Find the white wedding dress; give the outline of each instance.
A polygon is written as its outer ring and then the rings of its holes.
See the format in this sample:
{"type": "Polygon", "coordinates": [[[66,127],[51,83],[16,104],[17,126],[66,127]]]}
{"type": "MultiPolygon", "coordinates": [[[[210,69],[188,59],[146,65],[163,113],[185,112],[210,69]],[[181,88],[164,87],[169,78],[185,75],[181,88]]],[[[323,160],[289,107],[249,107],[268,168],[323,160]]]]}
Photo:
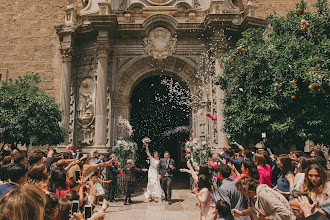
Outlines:
{"type": "Polygon", "coordinates": [[[148,170],[148,181],[147,188],[145,192],[145,195],[148,200],[150,198],[150,194],[153,197],[161,198],[162,192],[161,186],[160,185],[160,181],[158,177],[158,173],[157,169],[159,162],[160,161],[156,159],[151,156],[149,152],[147,152],[148,157],[149,155],[150,161],[150,166],[148,170]]]}

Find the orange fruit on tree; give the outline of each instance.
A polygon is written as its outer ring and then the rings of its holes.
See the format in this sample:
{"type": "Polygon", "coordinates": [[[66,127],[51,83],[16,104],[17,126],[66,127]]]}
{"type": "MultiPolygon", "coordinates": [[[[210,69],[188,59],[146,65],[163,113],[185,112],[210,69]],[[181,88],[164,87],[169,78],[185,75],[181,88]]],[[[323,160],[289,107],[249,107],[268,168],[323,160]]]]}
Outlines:
{"type": "Polygon", "coordinates": [[[326,91],[324,90],[322,90],[322,94],[326,94],[326,91]]]}
{"type": "Polygon", "coordinates": [[[313,87],[314,86],[310,85],[309,84],[308,89],[312,90],[310,89],[313,89],[313,87]]]}
{"type": "Polygon", "coordinates": [[[296,98],[295,94],[294,96],[293,94],[291,97],[292,100],[296,98]]]}

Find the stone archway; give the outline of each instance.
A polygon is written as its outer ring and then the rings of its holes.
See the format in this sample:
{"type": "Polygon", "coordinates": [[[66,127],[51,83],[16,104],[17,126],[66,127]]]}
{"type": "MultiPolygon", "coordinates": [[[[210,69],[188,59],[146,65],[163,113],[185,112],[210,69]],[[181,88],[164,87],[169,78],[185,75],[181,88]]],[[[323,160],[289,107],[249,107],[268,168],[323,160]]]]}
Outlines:
{"type": "MultiPolygon", "coordinates": [[[[162,75],[171,77],[187,87],[188,90],[198,96],[200,83],[202,83],[197,77],[197,65],[192,61],[186,58],[171,56],[162,61],[158,61],[149,56],[143,56],[138,58],[135,58],[127,62],[119,71],[118,77],[111,95],[111,104],[112,108],[111,121],[110,137],[112,147],[117,137],[129,137],[125,130],[125,129],[118,126],[118,119],[120,115],[128,120],[130,119],[130,97],[135,87],[143,80],[151,76],[159,75],[161,73],[162,75]]],[[[192,109],[198,106],[196,105],[192,105],[192,109]]],[[[193,127],[191,119],[190,127],[193,127]]]]}

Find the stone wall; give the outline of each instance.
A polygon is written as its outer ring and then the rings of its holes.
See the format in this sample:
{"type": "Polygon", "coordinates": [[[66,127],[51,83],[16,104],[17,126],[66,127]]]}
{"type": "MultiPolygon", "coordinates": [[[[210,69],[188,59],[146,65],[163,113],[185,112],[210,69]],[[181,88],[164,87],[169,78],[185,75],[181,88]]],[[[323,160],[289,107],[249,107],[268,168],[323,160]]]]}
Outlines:
{"type": "MultiPolygon", "coordinates": [[[[59,40],[55,32],[54,24],[59,23],[64,23],[64,10],[68,0],[62,0],[51,1],[47,0],[2,0],[0,4],[0,25],[1,29],[0,34],[0,74],[2,74],[2,79],[5,79],[7,70],[9,74],[9,78],[15,78],[20,75],[35,73],[39,73],[42,78],[41,88],[54,97],[59,101],[60,94],[61,72],[61,57],[59,51],[59,40]]],[[[294,8],[296,2],[301,0],[255,0],[258,6],[258,17],[264,18],[275,10],[281,15],[289,10],[294,8]]],[[[247,0],[237,0],[238,4],[247,5],[247,0]]],[[[309,9],[314,3],[318,0],[309,0],[309,9]]]]}
{"type": "MultiPolygon", "coordinates": [[[[254,0],[258,7],[257,12],[257,17],[266,18],[268,14],[272,14],[275,10],[277,14],[282,16],[286,14],[289,10],[295,9],[296,2],[297,3],[301,1],[302,0],[254,0]]],[[[318,0],[306,0],[308,3],[307,8],[309,11],[312,10],[313,6],[317,1],[318,0]]],[[[238,0],[238,2],[242,1],[245,7],[248,1],[249,0],[238,0]]]]}
{"type": "Polygon", "coordinates": [[[0,4],[0,25],[1,29],[0,34],[0,72],[3,81],[6,77],[7,68],[9,78],[15,78],[20,75],[24,75],[34,73],[39,73],[42,78],[41,88],[54,97],[59,101],[61,76],[61,57],[59,51],[59,40],[54,28],[54,23],[63,23],[64,19],[64,10],[67,0],[61,0],[51,1],[47,0],[2,0],[0,4]]]}

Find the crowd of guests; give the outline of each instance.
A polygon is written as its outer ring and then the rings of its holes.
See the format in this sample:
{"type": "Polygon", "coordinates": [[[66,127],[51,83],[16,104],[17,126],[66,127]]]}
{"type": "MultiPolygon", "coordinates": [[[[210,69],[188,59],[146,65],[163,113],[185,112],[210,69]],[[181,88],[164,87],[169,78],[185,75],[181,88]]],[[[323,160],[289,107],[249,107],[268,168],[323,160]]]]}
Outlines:
{"type": "Polygon", "coordinates": [[[313,150],[310,154],[299,151],[293,151],[287,154],[274,155],[265,150],[257,150],[253,152],[240,146],[236,152],[232,149],[226,149],[222,152],[213,155],[208,164],[202,164],[198,165],[188,161],[187,164],[188,169],[181,169],[180,172],[186,172],[191,174],[195,184],[193,192],[198,200],[198,205],[200,208],[200,218],[210,220],[254,219],[255,220],[273,219],[280,220],[302,219],[317,220],[323,220],[330,219],[330,183],[328,179],[328,167],[329,163],[321,150],[313,150]]]}
{"type": "Polygon", "coordinates": [[[1,150],[0,159],[0,219],[3,220],[33,220],[50,220],[89,219],[93,220],[104,219],[106,213],[104,213],[114,196],[114,189],[108,194],[108,203],[102,183],[110,183],[117,178],[115,177],[105,180],[101,174],[105,166],[109,166],[109,172],[119,173],[116,162],[116,158],[114,154],[109,162],[103,162],[104,157],[98,155],[97,151],[93,150],[91,154],[82,154],[75,150],[69,149],[65,152],[60,154],[50,148],[46,152],[40,151],[36,151],[28,157],[25,153],[16,148],[13,149],[9,146],[3,146],[1,150]],[[98,212],[93,209],[98,206],[100,197],[103,197],[102,210],[100,206],[98,212]]]}
{"type": "MultiPolygon", "coordinates": [[[[208,220],[228,220],[237,219],[248,220],[279,219],[284,220],[299,219],[322,220],[329,219],[330,213],[330,183],[328,179],[328,162],[321,150],[314,150],[309,154],[299,151],[293,151],[289,154],[273,155],[269,151],[259,150],[254,152],[240,147],[236,152],[232,149],[226,149],[222,152],[218,152],[210,157],[208,164],[196,164],[190,161],[187,162],[187,169],[179,169],[192,175],[195,186],[192,191],[196,196],[200,210],[200,218],[208,220]]],[[[58,153],[50,147],[46,152],[36,151],[28,156],[18,149],[7,146],[2,146],[0,155],[0,220],[19,219],[53,220],[90,219],[104,219],[106,210],[110,202],[114,202],[118,175],[125,172],[125,206],[132,203],[131,197],[135,173],[148,170],[136,168],[133,161],[129,159],[123,170],[119,170],[116,160],[116,155],[112,154],[109,161],[104,162],[104,156],[99,156],[97,150],[93,150],[90,154],[83,154],[74,149],[69,149],[64,153],[58,153]],[[104,184],[109,184],[108,196],[105,192],[104,184]],[[101,207],[93,211],[95,207],[101,206],[100,198],[104,199],[101,207]],[[107,178],[103,178],[105,171],[107,178]]]]}

